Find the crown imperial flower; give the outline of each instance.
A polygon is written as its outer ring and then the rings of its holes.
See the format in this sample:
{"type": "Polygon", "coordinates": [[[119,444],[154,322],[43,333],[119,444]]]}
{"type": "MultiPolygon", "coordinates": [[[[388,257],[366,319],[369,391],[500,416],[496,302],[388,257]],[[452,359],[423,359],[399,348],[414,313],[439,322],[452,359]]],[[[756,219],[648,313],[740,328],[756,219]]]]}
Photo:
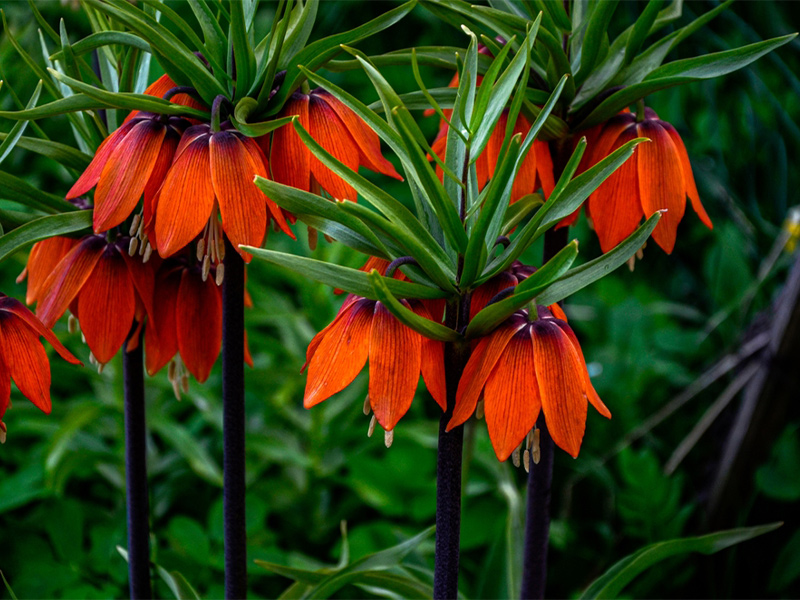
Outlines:
{"type": "Polygon", "coordinates": [[[454,412],[446,430],[462,424],[474,413],[482,393],[488,431],[498,460],[504,461],[520,446],[534,426],[541,410],[555,444],[574,457],[578,456],[584,433],[587,413],[587,400],[605,417],[610,418],[611,414],[602,402],[591,384],[582,351],[576,336],[566,321],[554,315],[550,308],[538,306],[536,318],[531,320],[527,309],[518,311],[493,332],[480,340],[470,356],[458,386],[454,412]]]}

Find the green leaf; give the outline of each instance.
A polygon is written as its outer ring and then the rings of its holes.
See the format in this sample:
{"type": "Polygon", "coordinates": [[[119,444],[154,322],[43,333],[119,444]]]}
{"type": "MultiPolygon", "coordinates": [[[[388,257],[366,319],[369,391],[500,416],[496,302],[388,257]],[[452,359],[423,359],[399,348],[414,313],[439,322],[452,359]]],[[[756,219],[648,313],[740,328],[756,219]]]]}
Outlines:
{"type": "Polygon", "coordinates": [[[52,213],[66,212],[78,210],[75,206],[65,201],[62,197],[43,191],[21,179],[0,170],[0,196],[41,211],[52,213]]]}
{"type": "Polygon", "coordinates": [[[794,39],[797,34],[791,34],[785,36],[768,40],[731,50],[709,54],[699,57],[675,61],[662,66],[650,72],[641,83],[634,84],[616,92],[599,104],[575,129],[580,130],[604,122],[626,107],[656,91],[674,86],[724,75],[746,66],[764,55],[794,39]]]}
{"type": "Polygon", "coordinates": [[[576,78],[578,84],[583,83],[587,78],[597,63],[602,41],[608,34],[608,27],[619,0],[611,0],[604,2],[596,2],[589,18],[581,49],[581,63],[576,78]]]}
{"type": "MultiPolygon", "coordinates": [[[[88,36],[71,45],[71,51],[77,57],[90,53],[100,48],[110,45],[118,45],[132,47],[144,52],[150,52],[150,48],[149,44],[136,35],[129,33],[117,31],[103,31],[88,36]]],[[[58,51],[50,56],[50,61],[61,61],[64,57],[63,51],[58,51]]]]}
{"type": "Polygon", "coordinates": [[[207,482],[221,487],[223,483],[222,470],[209,453],[205,446],[183,426],[173,421],[169,421],[163,416],[158,416],[150,419],[148,425],[184,458],[195,473],[207,482]]]}
{"type": "Polygon", "coordinates": [[[12,600],[18,600],[17,596],[16,596],[7,580],[6,579],[2,571],[0,571],[0,578],[2,578],[4,585],[12,600]]]}
{"type": "Polygon", "coordinates": [[[775,530],[783,523],[774,523],[768,525],[728,530],[697,537],[684,538],[660,542],[647,546],[616,563],[604,574],[592,583],[582,595],[581,599],[610,598],[619,597],[624,588],[637,576],[649,568],[670,557],[695,552],[707,555],[713,554],[734,545],[775,530]]]}
{"type": "Polygon", "coordinates": [[[416,6],[416,0],[411,0],[399,6],[384,13],[378,17],[364,24],[345,32],[327,37],[312,43],[292,57],[287,56],[288,63],[286,76],[283,85],[274,99],[274,108],[270,110],[268,114],[275,114],[281,109],[286,100],[299,86],[303,76],[301,66],[313,72],[340,52],[342,45],[354,43],[384,30],[397,22],[407,15],[416,6]]]}
{"type": "Polygon", "coordinates": [[[549,286],[538,299],[539,304],[549,305],[560,301],[579,290],[608,274],[623,264],[641,248],[655,227],[661,216],[660,211],[650,216],[647,220],[628,237],[613,249],[605,254],[570,271],[549,286]]]}
{"type": "MultiPolygon", "coordinates": [[[[413,59],[412,53],[416,53],[418,64],[455,70],[457,66],[456,55],[463,52],[463,48],[448,46],[421,46],[415,48],[398,50],[379,55],[373,55],[369,57],[369,61],[376,66],[407,66],[411,64],[413,59]]],[[[332,71],[345,71],[360,68],[360,64],[356,59],[351,60],[331,60],[326,65],[326,69],[332,71]]],[[[477,57],[479,75],[485,73],[492,64],[492,58],[480,53],[477,57]]]]}
{"type": "Polygon", "coordinates": [[[204,56],[210,56],[217,64],[223,64],[226,59],[226,53],[228,45],[226,37],[219,23],[208,4],[207,0],[189,0],[189,4],[202,30],[205,43],[205,49],[204,56]]]}
{"type": "Polygon", "coordinates": [[[76,91],[99,101],[110,107],[145,111],[160,114],[184,116],[188,116],[207,121],[211,116],[208,112],[176,104],[164,99],[144,94],[125,93],[119,92],[115,93],[95,87],[73,79],[54,70],[49,68],[50,73],[57,79],[76,91]]]}
{"type": "Polygon", "coordinates": [[[465,335],[469,339],[484,336],[492,331],[507,318],[533,300],[552,282],[565,273],[573,263],[578,253],[578,242],[574,240],[556,254],[552,259],[514,288],[513,294],[509,297],[489,305],[479,312],[469,323],[465,335]]]}
{"type": "Polygon", "coordinates": [[[659,13],[659,9],[664,0],[650,0],[642,13],[636,21],[627,40],[623,64],[626,65],[631,63],[636,57],[651,29],[654,24],[659,13]]]}
{"type": "MultiPolygon", "coordinates": [[[[378,300],[367,273],[354,269],[313,259],[275,251],[247,246],[240,246],[244,250],[252,254],[256,257],[290,269],[312,280],[364,297],[374,300],[378,300]]],[[[402,298],[440,299],[449,297],[448,293],[439,289],[409,282],[384,278],[387,287],[395,295],[402,298]]]]}
{"type": "Polygon", "coordinates": [[[251,123],[246,120],[257,107],[258,103],[254,98],[246,97],[240,100],[236,105],[233,118],[231,120],[237,130],[250,137],[259,137],[267,134],[284,125],[291,123],[293,117],[290,116],[261,122],[251,123]]]}
{"type": "MultiPolygon", "coordinates": [[[[52,159],[67,167],[81,171],[86,168],[91,161],[92,157],[68,145],[53,141],[30,137],[22,136],[17,140],[16,147],[18,148],[30,151],[52,159]]],[[[0,132],[0,141],[4,141],[9,134],[0,132]]]]}
{"type": "Polygon", "coordinates": [[[293,127],[303,142],[322,163],[343,179],[380,211],[395,227],[396,234],[420,265],[438,285],[445,288],[451,286],[454,275],[454,266],[444,251],[409,209],[382,189],[346,166],[329,153],[303,128],[298,119],[294,118],[293,127]]]}
{"type": "MultiPolygon", "coordinates": [[[[201,600],[199,595],[188,582],[183,575],[176,571],[169,572],[155,563],[156,571],[161,579],[168,587],[173,594],[176,600],[201,600]]],[[[116,546],[117,551],[127,563],[129,560],[129,556],[128,551],[120,546],[116,546]]]]}
{"type": "Polygon", "coordinates": [[[377,270],[373,270],[368,276],[378,300],[403,324],[430,339],[445,342],[452,342],[462,339],[461,335],[452,329],[415,313],[404,305],[394,296],[385,283],[388,279],[380,275],[377,270]]]}
{"type": "Polygon", "coordinates": [[[435,527],[430,527],[419,534],[402,543],[390,548],[364,557],[337,571],[329,575],[305,594],[303,598],[327,598],[346,585],[358,580],[366,572],[390,568],[397,565],[406,555],[419,546],[422,542],[433,534],[435,527]]]}
{"type": "MultiPolygon", "coordinates": [[[[27,126],[27,121],[17,121],[14,125],[9,133],[4,136],[2,143],[0,143],[0,162],[1,164],[14,147],[24,132],[27,126]]],[[[39,81],[25,109],[34,108],[41,92],[42,86],[42,81],[39,81]]]]}
{"type": "Polygon", "coordinates": [[[236,67],[235,98],[240,99],[246,95],[252,82],[252,74],[255,70],[255,59],[252,46],[248,42],[247,26],[245,20],[243,3],[239,1],[230,2],[231,18],[230,28],[234,59],[236,67]]]}

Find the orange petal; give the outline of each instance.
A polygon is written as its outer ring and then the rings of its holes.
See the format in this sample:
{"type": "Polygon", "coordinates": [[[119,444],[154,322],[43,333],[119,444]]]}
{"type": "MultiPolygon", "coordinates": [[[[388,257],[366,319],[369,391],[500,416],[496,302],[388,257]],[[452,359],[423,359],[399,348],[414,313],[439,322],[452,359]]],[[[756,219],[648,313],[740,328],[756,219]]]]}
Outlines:
{"type": "Polygon", "coordinates": [[[198,382],[205,382],[221,350],[222,336],[222,304],[220,292],[212,277],[203,282],[198,269],[186,269],[182,275],[175,316],[177,324],[177,340],[183,362],[198,382]]]}
{"type": "MultiPolygon", "coordinates": [[[[357,171],[359,163],[359,149],[352,137],[336,113],[327,103],[312,94],[309,98],[309,133],[331,155],[353,171],[357,171]]],[[[325,166],[316,156],[311,156],[309,164],[312,174],[322,188],[337,200],[346,200],[356,201],[357,197],[355,189],[325,166]]]]}
{"type": "Polygon", "coordinates": [[[264,239],[267,220],[267,210],[264,197],[252,181],[256,175],[265,176],[266,170],[263,161],[259,164],[251,160],[249,154],[236,134],[225,131],[212,134],[209,145],[210,149],[211,178],[219,206],[224,230],[235,249],[241,244],[260,246],[264,239]]]}
{"type": "Polygon", "coordinates": [[[27,284],[26,303],[31,304],[39,300],[44,288],[45,283],[48,277],[54,270],[63,257],[79,242],[75,239],[64,237],[56,236],[36,243],[32,248],[27,263],[27,284]]]}
{"type": "Polygon", "coordinates": [[[642,144],[637,148],[638,180],[641,205],[646,218],[661,209],[668,209],[662,216],[652,234],[653,239],[668,254],[672,252],[676,239],[678,225],[684,214],[686,202],[686,193],[678,150],[667,132],[653,120],[646,120],[637,124],[638,136],[652,139],[651,143],[642,144]]]}
{"type": "Polygon", "coordinates": [[[587,414],[587,401],[583,393],[583,379],[580,360],[569,339],[555,323],[547,323],[548,319],[540,319],[533,324],[532,338],[534,349],[535,370],[541,396],[542,407],[550,434],[557,445],[574,457],[578,455],[584,434],[587,414]]]}
{"type": "Polygon", "coordinates": [[[155,223],[155,230],[158,249],[162,257],[168,257],[186,246],[202,231],[210,216],[214,207],[215,196],[210,174],[210,154],[208,137],[200,136],[188,146],[171,167],[158,194],[155,223]]]}
{"type": "Polygon", "coordinates": [[[353,138],[360,151],[360,164],[373,171],[387,175],[399,180],[403,180],[391,162],[384,157],[381,152],[380,139],[374,131],[348,107],[342,103],[328,92],[322,89],[314,90],[313,95],[328,104],[331,109],[337,114],[346,129],[353,138]]]}
{"type": "Polygon", "coordinates": [[[456,405],[451,419],[447,426],[447,432],[465,422],[473,413],[486,381],[503,353],[510,339],[525,325],[520,322],[504,324],[486,337],[482,338],[472,352],[459,382],[456,395],[456,405]]]}
{"type": "Polygon", "coordinates": [[[610,419],[611,415],[610,411],[602,401],[593,386],[588,371],[584,355],[577,337],[571,327],[567,324],[556,321],[556,323],[567,336],[572,344],[580,360],[585,387],[584,392],[589,401],[598,412],[603,416],[610,419]]]}
{"type": "Polygon", "coordinates": [[[132,282],[139,300],[144,308],[148,318],[152,319],[154,312],[154,302],[155,272],[152,262],[144,263],[137,257],[130,257],[127,252],[123,249],[120,254],[125,262],[132,282]]]}
{"type": "MultiPolygon", "coordinates": [[[[632,156],[607,178],[590,197],[588,203],[591,216],[603,252],[608,252],[635,230],[642,218],[642,208],[639,199],[639,191],[636,156],[632,156]]],[[[610,149],[615,149],[636,137],[636,129],[632,127],[623,131],[610,149]]],[[[636,152],[641,152],[642,143],[636,152]]]]}
{"type": "Polygon", "coordinates": [[[136,121],[124,124],[105,139],[98,148],[91,162],[83,173],[64,197],[68,200],[76,198],[84,194],[97,185],[105,166],[113,152],[136,124],[136,121]]]}
{"type": "Polygon", "coordinates": [[[485,416],[488,430],[497,458],[504,462],[522,442],[535,423],[541,407],[534,365],[534,351],[530,333],[524,327],[512,337],[486,381],[484,393],[485,416]]]}
{"type": "Polygon", "coordinates": [[[338,321],[346,317],[349,307],[353,304],[362,299],[362,298],[349,294],[346,298],[339,310],[334,320],[322,330],[316,334],[309,344],[306,355],[306,362],[302,368],[301,372],[305,370],[308,366],[320,344],[329,330],[331,330],[338,321]]]}
{"type": "Polygon", "coordinates": [[[369,353],[374,306],[374,302],[361,299],[351,303],[319,340],[313,353],[309,347],[310,358],[304,400],[304,407],[309,408],[323,401],[343,389],[353,381],[365,364],[369,353]]]}
{"type": "Polygon", "coordinates": [[[148,374],[152,376],[167,364],[179,352],[177,337],[176,308],[181,279],[180,271],[173,271],[166,274],[159,274],[155,287],[158,301],[154,303],[152,316],[148,322],[145,332],[146,366],[148,374]]]}
{"type": "MultiPolygon", "coordinates": [[[[240,138],[254,166],[254,173],[258,165],[263,165],[263,173],[262,177],[269,179],[269,171],[267,159],[260,147],[253,139],[245,137],[240,138]]],[[[261,199],[265,200],[271,216],[277,223],[281,230],[293,239],[297,239],[289,227],[285,217],[284,212],[276,203],[269,198],[260,190],[258,190],[261,199]]]]}
{"type": "Polygon", "coordinates": [[[101,174],[94,196],[95,206],[93,214],[93,226],[96,233],[103,232],[121,223],[132,213],[144,191],[158,157],[166,131],[164,125],[152,119],[141,119],[112,152],[101,174]]]}
{"type": "MultiPolygon", "coordinates": [[[[303,143],[290,123],[279,128],[273,132],[272,144],[269,156],[269,161],[274,181],[305,191],[310,191],[310,151],[303,143]]],[[[300,123],[304,129],[309,130],[309,97],[304,94],[294,94],[286,104],[281,116],[298,115],[300,123]]]]}
{"type": "Polygon", "coordinates": [[[544,193],[545,198],[549,198],[555,186],[553,163],[548,143],[543,141],[535,140],[531,152],[535,152],[536,158],[536,165],[538,181],[544,193]]]}
{"type": "Polygon", "coordinates": [[[153,198],[159,190],[174,159],[181,137],[179,133],[172,127],[167,127],[165,135],[162,141],[158,155],[151,171],[150,176],[144,189],[144,212],[143,216],[145,223],[149,223],[152,217],[153,210],[152,205],[153,198]]]}
{"type": "Polygon", "coordinates": [[[47,414],[51,412],[50,388],[51,379],[48,359],[44,349],[36,334],[8,313],[4,313],[0,319],[0,346],[7,369],[22,394],[41,410],[47,414]]]}
{"type": "Polygon", "coordinates": [[[20,302],[13,298],[8,297],[0,298],[0,310],[14,315],[27,325],[37,337],[42,336],[49,342],[62,358],[73,364],[83,364],[79,360],[68,351],[60,342],[53,332],[44,326],[38,318],[26,307],[20,302]]]}
{"type": "Polygon", "coordinates": [[[472,320],[481,310],[485,308],[492,299],[500,292],[505,289],[516,286],[518,282],[514,276],[507,272],[502,272],[477,288],[472,294],[470,301],[470,312],[469,319],[472,320]]]}
{"type": "Polygon", "coordinates": [[[128,337],[134,320],[135,306],[134,287],[125,262],[120,253],[114,246],[108,246],[95,268],[78,295],[78,310],[82,332],[90,349],[99,363],[104,364],[110,361],[128,337]]]}
{"type": "Polygon", "coordinates": [[[554,318],[559,319],[565,322],[569,322],[566,314],[559,304],[555,303],[547,307],[550,311],[554,318]]]}
{"type": "Polygon", "coordinates": [[[51,327],[63,314],[75,298],[94,269],[100,257],[107,245],[102,237],[93,235],[84,239],[67,254],[58,264],[42,286],[43,291],[40,296],[36,313],[38,317],[46,327],[51,327]]]}
{"type": "Polygon", "coordinates": [[[385,430],[390,431],[408,410],[413,400],[419,379],[421,368],[421,356],[422,336],[418,333],[401,323],[380,303],[376,303],[373,320],[369,352],[369,391],[370,403],[378,422],[385,430]]]}
{"type": "MultiPolygon", "coordinates": [[[[428,391],[443,411],[447,411],[446,380],[444,366],[444,346],[442,342],[421,336],[421,372],[428,391]]],[[[433,320],[428,310],[421,301],[410,301],[409,306],[415,313],[429,320],[433,320]]]]}
{"type": "MultiPolygon", "coordinates": [[[[0,342],[0,444],[4,441],[3,436],[7,430],[2,422],[2,418],[10,405],[11,377],[8,368],[3,359],[3,355],[5,351],[2,347],[2,342],[0,342]]],[[[2,339],[2,330],[0,330],[0,339],[2,339]]]]}
{"type": "Polygon", "coordinates": [[[674,144],[677,150],[680,161],[686,192],[690,199],[692,207],[700,219],[708,228],[713,229],[713,225],[700,200],[692,170],[690,160],[684,144],[679,134],[671,124],[661,121],[660,123],[668,133],[674,144]]]}

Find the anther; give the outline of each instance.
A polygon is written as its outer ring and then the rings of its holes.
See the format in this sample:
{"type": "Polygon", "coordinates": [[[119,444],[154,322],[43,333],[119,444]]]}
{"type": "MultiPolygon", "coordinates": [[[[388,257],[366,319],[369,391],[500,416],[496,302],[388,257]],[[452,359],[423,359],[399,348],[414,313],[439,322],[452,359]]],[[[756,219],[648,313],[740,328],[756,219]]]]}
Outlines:
{"type": "Polygon", "coordinates": [[[171,380],[174,396],[175,394],[176,400],[180,402],[181,398],[180,387],[178,379],[171,380]]]}
{"type": "Polygon", "coordinates": [[[145,247],[144,253],[143,256],[143,263],[147,263],[149,260],[151,256],[152,252],[152,248],[148,241],[145,247]]]}
{"type": "Polygon", "coordinates": [[[210,272],[210,267],[211,265],[209,256],[205,255],[203,259],[202,270],[202,280],[204,283],[207,279],[210,272]]]}
{"type": "Polygon", "coordinates": [[[310,250],[312,251],[316,250],[318,241],[318,231],[312,227],[308,227],[308,245],[310,250]]]}
{"type": "Polygon", "coordinates": [[[81,333],[81,337],[82,343],[84,343],[85,345],[86,341],[85,334],[81,333]]]}
{"type": "Polygon", "coordinates": [[[69,315],[68,320],[68,331],[70,334],[74,334],[78,329],[78,322],[74,315],[69,315]]]}
{"type": "Polygon", "coordinates": [[[224,264],[219,263],[216,268],[215,278],[215,282],[217,286],[221,286],[223,282],[224,278],[224,264]]]}
{"type": "Polygon", "coordinates": [[[530,461],[531,457],[530,452],[527,448],[524,450],[523,457],[523,465],[526,472],[527,473],[531,472],[530,471],[530,461]]]}
{"type": "Polygon", "coordinates": [[[218,258],[220,261],[224,260],[225,256],[225,247],[224,240],[220,237],[217,242],[217,254],[218,258]]]}
{"type": "Polygon", "coordinates": [[[139,238],[141,239],[141,243],[139,244],[139,248],[138,252],[139,256],[143,256],[144,252],[145,252],[147,243],[147,239],[146,236],[139,238]]]}
{"type": "Polygon", "coordinates": [[[390,448],[393,442],[393,430],[389,430],[384,432],[384,441],[386,448],[390,448]]]}
{"type": "Polygon", "coordinates": [[[139,241],[137,237],[132,237],[129,242],[128,254],[132,257],[135,256],[138,246],[139,241]]]}
{"type": "Polygon", "coordinates": [[[142,216],[138,213],[134,215],[129,231],[129,236],[133,236],[138,232],[139,224],[142,216]]]}
{"type": "Polygon", "coordinates": [[[512,453],[512,461],[514,465],[517,469],[520,465],[520,447],[517,447],[512,453]]]}
{"type": "Polygon", "coordinates": [[[540,431],[542,431],[538,428],[534,430],[531,448],[531,453],[533,460],[534,464],[539,464],[541,458],[540,441],[540,431]]]}
{"type": "Polygon", "coordinates": [[[181,388],[184,393],[188,393],[189,389],[189,378],[187,373],[185,373],[180,377],[181,388]]]}
{"type": "Polygon", "coordinates": [[[205,252],[205,241],[206,240],[202,239],[197,243],[196,256],[197,260],[199,261],[203,260],[203,259],[205,252]]]}
{"type": "Polygon", "coordinates": [[[368,393],[364,400],[363,409],[363,414],[368,416],[370,414],[371,410],[370,399],[368,393]]]}
{"type": "Polygon", "coordinates": [[[97,370],[98,374],[102,374],[103,370],[104,370],[105,364],[99,363],[97,365],[97,370]]]}
{"type": "Polygon", "coordinates": [[[97,365],[98,364],[96,359],[93,354],[93,353],[90,352],[89,357],[89,363],[93,365],[97,365]]]}
{"type": "Polygon", "coordinates": [[[374,414],[373,415],[370,421],[368,429],[368,437],[372,437],[375,427],[377,420],[374,414]]]}
{"type": "Polygon", "coordinates": [[[175,378],[176,371],[177,367],[176,363],[173,359],[173,361],[170,361],[168,368],[168,380],[172,382],[175,378]]]}

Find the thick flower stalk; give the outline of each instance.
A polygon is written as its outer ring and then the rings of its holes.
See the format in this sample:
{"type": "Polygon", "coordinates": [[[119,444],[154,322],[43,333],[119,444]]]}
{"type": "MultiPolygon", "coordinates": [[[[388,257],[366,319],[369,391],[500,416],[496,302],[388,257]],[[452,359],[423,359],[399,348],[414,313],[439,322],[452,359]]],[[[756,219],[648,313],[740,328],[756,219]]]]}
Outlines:
{"type": "Polygon", "coordinates": [[[50,330],[19,301],[0,293],[0,442],[5,442],[8,427],[1,421],[10,404],[11,381],[12,378],[20,392],[38,408],[48,415],[51,410],[50,384],[51,378],[49,361],[39,337],[43,337],[50,343],[60,356],[72,364],[83,364],[67,350],[50,330]]]}
{"type": "MultiPolygon", "coordinates": [[[[402,180],[392,164],[382,156],[379,137],[353,111],[325,90],[318,88],[308,93],[296,92],[290,97],[279,117],[297,116],[301,125],[325,150],[353,171],[357,171],[360,166],[376,172],[402,180]]],[[[320,187],[335,199],[356,201],[357,195],[354,188],[322,163],[301,140],[292,126],[284,126],[275,131],[270,138],[266,136],[259,139],[265,152],[269,154],[274,181],[302,190],[318,192],[320,187]]]]}

